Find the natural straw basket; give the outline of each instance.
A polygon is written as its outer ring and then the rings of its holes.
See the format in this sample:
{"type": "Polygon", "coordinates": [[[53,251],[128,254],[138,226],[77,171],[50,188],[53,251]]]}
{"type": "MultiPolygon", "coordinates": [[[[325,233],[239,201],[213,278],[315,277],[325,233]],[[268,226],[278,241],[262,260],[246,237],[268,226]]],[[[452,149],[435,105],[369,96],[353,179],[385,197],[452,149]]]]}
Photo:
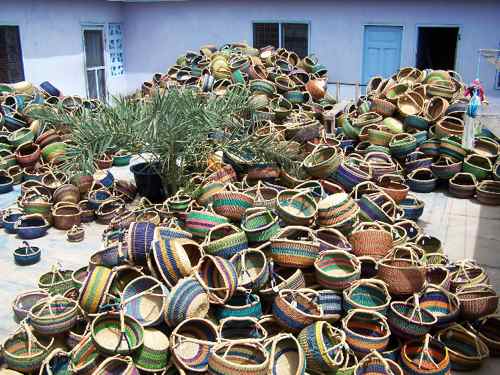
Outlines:
{"type": "Polygon", "coordinates": [[[376,222],[371,222],[369,223],[361,223],[355,227],[349,237],[349,240],[352,246],[352,253],[357,256],[370,256],[376,259],[380,259],[387,255],[387,254],[393,245],[393,236],[391,232],[386,230],[382,225],[376,222]]]}
{"type": "Polygon", "coordinates": [[[401,363],[404,373],[418,375],[450,375],[450,359],[447,348],[441,343],[428,334],[426,334],[425,337],[405,343],[401,350],[401,363]]]}
{"type": "Polygon", "coordinates": [[[38,287],[41,289],[46,290],[52,295],[58,294],[61,295],[73,287],[73,281],[71,277],[73,270],[61,270],[58,265],[54,265],[50,272],[44,274],[39,278],[38,283],[38,287]]]}
{"type": "Polygon", "coordinates": [[[342,350],[346,339],[345,333],[341,330],[324,321],[320,321],[312,324],[303,329],[300,333],[297,338],[305,354],[307,363],[307,368],[316,373],[321,373],[333,371],[341,365],[344,358],[342,350]]]}
{"type": "Polygon", "coordinates": [[[236,271],[238,278],[238,288],[249,290],[258,291],[267,283],[270,273],[267,258],[263,251],[256,249],[247,249],[233,256],[230,260],[236,271]]]}
{"type": "Polygon", "coordinates": [[[93,375],[112,375],[116,374],[131,375],[140,375],[131,357],[127,356],[126,357],[118,356],[113,356],[115,357],[110,357],[104,360],[99,366],[93,373],[93,375]]]}
{"type": "Polygon", "coordinates": [[[275,298],[272,309],[273,314],[281,325],[292,332],[297,333],[307,326],[322,318],[323,313],[319,305],[314,300],[314,298],[306,293],[311,290],[305,289],[293,290],[289,289],[279,290],[278,296],[275,298]]]}
{"type": "Polygon", "coordinates": [[[499,300],[498,296],[491,286],[483,284],[476,284],[478,285],[466,286],[459,289],[455,294],[460,302],[460,314],[463,319],[471,321],[475,320],[493,313],[497,310],[499,300]]]}
{"type": "Polygon", "coordinates": [[[341,226],[358,214],[360,209],[357,203],[345,193],[335,193],[337,194],[332,194],[318,202],[318,214],[317,223],[321,226],[336,227],[341,226]]]}
{"type": "Polygon", "coordinates": [[[171,327],[174,327],[189,318],[204,318],[208,312],[209,308],[209,296],[201,284],[195,278],[184,278],[179,281],[175,287],[171,289],[168,297],[166,301],[166,307],[164,317],[165,322],[171,327]]]}
{"type": "Polygon", "coordinates": [[[361,358],[373,350],[382,351],[387,347],[391,333],[385,316],[375,311],[360,309],[351,309],[342,320],[342,327],[346,335],[346,341],[350,348],[361,358]]]}
{"type": "Polygon", "coordinates": [[[355,280],[359,279],[361,270],[360,263],[357,257],[342,250],[328,250],[321,253],[314,263],[316,278],[319,284],[327,288],[335,290],[342,290],[348,287],[355,280]]]}
{"type": "Polygon", "coordinates": [[[215,305],[213,308],[213,315],[219,320],[225,319],[231,317],[246,317],[259,319],[262,315],[262,308],[259,295],[238,291],[223,305],[215,305]]]}
{"type": "Polygon", "coordinates": [[[490,353],[491,357],[496,357],[500,356],[500,315],[496,314],[493,314],[479,319],[472,324],[479,338],[488,346],[490,353]]]}
{"type": "Polygon", "coordinates": [[[304,351],[299,342],[292,334],[284,333],[280,333],[266,342],[266,347],[270,355],[269,371],[270,370],[272,374],[278,374],[301,375],[305,372],[306,366],[306,361],[304,351]]]}
{"type": "Polygon", "coordinates": [[[50,295],[44,290],[38,289],[40,290],[35,290],[27,291],[17,295],[12,305],[13,310],[16,318],[19,322],[25,319],[28,315],[28,313],[32,307],[38,303],[41,300],[48,297],[50,295]]]}
{"type": "Polygon", "coordinates": [[[383,281],[375,279],[362,279],[354,282],[348,288],[343,291],[343,305],[344,311],[348,313],[351,309],[361,309],[378,312],[385,315],[391,299],[389,292],[386,285],[383,281]]]}
{"type": "Polygon", "coordinates": [[[213,199],[213,208],[216,213],[225,217],[231,220],[240,221],[244,214],[246,209],[253,207],[254,203],[254,198],[248,194],[240,191],[232,184],[228,184],[225,189],[214,194],[213,199]]]}
{"type": "Polygon", "coordinates": [[[249,375],[265,375],[268,373],[269,361],[269,354],[263,346],[259,343],[241,342],[230,343],[224,342],[214,346],[211,350],[211,354],[208,361],[208,374],[231,375],[238,373],[249,375]]]}
{"type": "Polygon", "coordinates": [[[294,289],[294,290],[303,288],[306,286],[304,275],[301,269],[283,268],[274,268],[272,259],[269,264],[270,279],[259,292],[260,295],[264,300],[272,302],[278,294],[280,290],[287,289],[294,289]]]}
{"type": "Polygon", "coordinates": [[[297,191],[291,190],[283,190],[278,194],[277,201],[277,212],[281,219],[290,225],[301,225],[308,226],[314,219],[317,213],[317,204],[313,197],[310,195],[308,190],[301,190],[297,191]]]}

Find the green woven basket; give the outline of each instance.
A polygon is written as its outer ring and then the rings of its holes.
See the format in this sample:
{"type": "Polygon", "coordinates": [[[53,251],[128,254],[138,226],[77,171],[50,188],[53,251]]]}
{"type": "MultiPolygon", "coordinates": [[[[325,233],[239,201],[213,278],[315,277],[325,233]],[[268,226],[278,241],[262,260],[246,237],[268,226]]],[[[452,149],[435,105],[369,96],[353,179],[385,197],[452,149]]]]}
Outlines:
{"type": "Polygon", "coordinates": [[[278,217],[268,210],[262,210],[244,217],[241,227],[245,232],[250,243],[260,243],[268,241],[280,231],[280,226],[278,222],[278,217]]]}
{"type": "Polygon", "coordinates": [[[160,372],[166,369],[170,359],[169,340],[165,334],[159,330],[154,328],[144,328],[144,341],[143,346],[136,351],[133,356],[134,363],[139,370],[147,372],[160,372]]]}
{"type": "Polygon", "coordinates": [[[224,223],[210,228],[203,244],[204,251],[208,254],[214,255],[229,259],[236,254],[247,249],[248,247],[248,242],[246,233],[230,223],[224,223]],[[213,236],[219,239],[213,239],[211,235],[219,233],[219,236],[213,236]]]}
{"type": "Polygon", "coordinates": [[[72,276],[73,270],[61,270],[55,265],[50,272],[44,274],[39,278],[38,283],[38,288],[46,290],[52,295],[56,295],[57,294],[62,295],[68,290],[74,287],[72,276]]]}

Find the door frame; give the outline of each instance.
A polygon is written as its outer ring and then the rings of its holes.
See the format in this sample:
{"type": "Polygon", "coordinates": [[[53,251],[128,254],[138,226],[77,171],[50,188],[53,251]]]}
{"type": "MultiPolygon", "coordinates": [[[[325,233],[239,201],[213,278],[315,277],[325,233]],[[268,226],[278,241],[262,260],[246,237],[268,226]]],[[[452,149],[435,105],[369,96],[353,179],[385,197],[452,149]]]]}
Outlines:
{"type": "Polygon", "coordinates": [[[376,22],[374,23],[370,22],[361,24],[362,43],[361,48],[362,51],[361,56],[361,64],[360,81],[361,85],[366,85],[367,82],[363,82],[363,78],[365,67],[365,61],[364,57],[365,47],[365,33],[367,26],[395,27],[401,27],[401,39],[400,54],[400,58],[399,65],[402,66],[403,56],[403,47],[405,46],[406,38],[406,28],[404,24],[398,23],[392,23],[376,22]]]}
{"type": "MultiPolygon", "coordinates": [[[[83,57],[82,59],[84,76],[86,93],[87,97],[89,97],[89,86],[87,76],[86,56],[85,45],[85,38],[84,31],[89,30],[97,30],[102,32],[103,57],[104,65],[102,66],[104,70],[105,94],[105,100],[109,99],[108,98],[108,83],[109,79],[108,74],[108,57],[106,41],[107,41],[106,32],[106,23],[98,23],[86,22],[81,24],[81,31],[82,51],[83,57]]],[[[97,92],[99,87],[97,80],[96,79],[97,92]]]]}
{"type": "Polygon", "coordinates": [[[459,72],[460,75],[460,66],[461,68],[460,59],[460,54],[461,38],[463,27],[463,25],[459,24],[437,24],[429,23],[431,24],[423,23],[417,23],[415,26],[415,34],[414,53],[413,66],[416,66],[417,62],[418,47],[419,33],[419,29],[427,27],[430,28],[458,28],[458,32],[455,53],[454,71],[459,72]]]}

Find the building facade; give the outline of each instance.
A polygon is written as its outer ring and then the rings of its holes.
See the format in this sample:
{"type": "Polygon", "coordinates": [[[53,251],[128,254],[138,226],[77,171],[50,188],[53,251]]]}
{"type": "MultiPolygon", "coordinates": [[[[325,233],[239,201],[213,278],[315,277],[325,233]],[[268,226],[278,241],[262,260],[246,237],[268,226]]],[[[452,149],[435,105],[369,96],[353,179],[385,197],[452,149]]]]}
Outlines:
{"type": "Polygon", "coordinates": [[[363,83],[373,74],[388,75],[399,67],[408,66],[443,68],[458,71],[467,82],[480,77],[489,96],[500,97],[500,76],[494,65],[478,58],[479,49],[500,49],[500,2],[493,0],[464,1],[428,0],[353,0],[349,1],[325,0],[252,0],[192,0],[168,1],[126,0],[120,1],[98,0],[2,0],[0,4],[0,81],[22,79],[37,83],[48,80],[61,89],[64,93],[94,96],[125,94],[132,92],[156,72],[165,72],[180,54],[210,43],[218,45],[234,41],[244,41],[256,46],[271,44],[296,50],[301,55],[314,53],[328,69],[330,82],[363,83]]]}

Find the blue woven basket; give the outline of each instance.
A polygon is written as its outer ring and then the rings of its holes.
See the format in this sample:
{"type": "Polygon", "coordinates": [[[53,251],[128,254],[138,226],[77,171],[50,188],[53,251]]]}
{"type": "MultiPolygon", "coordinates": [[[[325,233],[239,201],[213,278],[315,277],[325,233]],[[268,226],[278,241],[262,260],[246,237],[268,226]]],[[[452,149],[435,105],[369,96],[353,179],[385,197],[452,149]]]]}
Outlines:
{"type": "Polygon", "coordinates": [[[25,241],[23,241],[24,247],[20,247],[14,250],[14,258],[15,262],[19,265],[31,265],[36,263],[40,261],[41,255],[41,250],[37,247],[32,247],[25,241]]]}
{"type": "Polygon", "coordinates": [[[209,298],[207,293],[200,283],[196,280],[192,278],[185,278],[180,280],[174,288],[172,288],[166,301],[166,306],[164,314],[164,320],[169,326],[174,327],[189,318],[204,318],[208,312],[209,308],[209,298]]]}
{"type": "Polygon", "coordinates": [[[149,222],[134,222],[130,224],[127,235],[126,240],[128,247],[128,257],[130,261],[137,265],[147,265],[147,254],[149,253],[154,236],[156,226],[149,222]]]}
{"type": "Polygon", "coordinates": [[[242,292],[238,292],[223,305],[214,305],[213,310],[214,316],[219,320],[221,320],[230,317],[252,317],[258,319],[262,316],[262,308],[259,295],[242,292]]]}
{"type": "Polygon", "coordinates": [[[404,200],[400,202],[400,206],[403,210],[404,214],[403,218],[410,220],[417,221],[423,213],[424,209],[424,202],[411,193],[404,200]]]}
{"type": "Polygon", "coordinates": [[[425,193],[432,192],[436,187],[437,183],[437,179],[432,172],[432,170],[425,168],[420,168],[415,170],[408,175],[408,185],[412,191],[417,192],[425,193]]]}
{"type": "Polygon", "coordinates": [[[391,302],[388,314],[388,320],[390,329],[393,334],[405,340],[415,339],[425,335],[437,321],[437,318],[429,311],[420,307],[418,299],[415,303],[405,302],[391,302]]]}

